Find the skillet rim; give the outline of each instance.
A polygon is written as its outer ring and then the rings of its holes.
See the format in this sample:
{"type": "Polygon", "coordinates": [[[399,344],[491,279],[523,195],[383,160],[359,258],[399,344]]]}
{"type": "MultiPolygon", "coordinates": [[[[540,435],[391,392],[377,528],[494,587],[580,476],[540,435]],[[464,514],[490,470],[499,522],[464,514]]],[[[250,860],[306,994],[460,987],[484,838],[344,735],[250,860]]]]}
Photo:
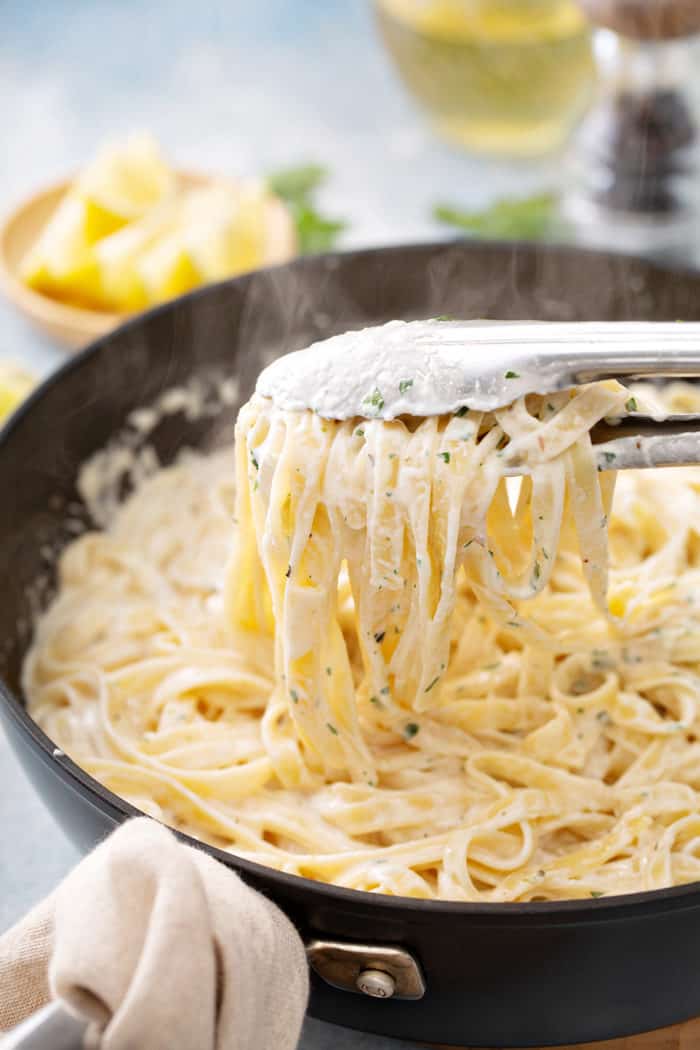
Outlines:
{"type": "MultiPolygon", "coordinates": [[[[434,915],[479,918],[505,925],[536,925],[552,923],[598,922],[636,917],[648,909],[655,915],[672,910],[700,908],[700,880],[672,887],[604,897],[522,902],[472,902],[425,899],[381,894],[339,886],[280,871],[205,843],[180,830],[171,828],[186,844],[209,853],[217,860],[264,884],[267,880],[294,894],[306,891],[335,904],[381,908],[420,920],[434,915]]],[[[672,274],[700,283],[700,270],[631,255],[561,243],[541,243],[511,240],[455,239],[413,242],[306,256],[201,287],[143,312],[89,343],[46,376],[0,428],[0,457],[4,453],[17,427],[29,416],[37,402],[75,370],[85,367],[113,340],[160,315],[166,315],[184,303],[190,303],[227,288],[244,288],[262,274],[313,268],[335,260],[373,258],[404,253],[429,254],[444,249],[459,248],[509,252],[513,255],[583,256],[618,264],[628,261],[642,265],[649,272],[672,274]]],[[[38,747],[41,758],[61,780],[87,802],[118,821],[145,814],[100,783],[65,754],[54,756],[55,744],[31,718],[22,699],[0,677],[0,702],[20,730],[38,747]]]]}

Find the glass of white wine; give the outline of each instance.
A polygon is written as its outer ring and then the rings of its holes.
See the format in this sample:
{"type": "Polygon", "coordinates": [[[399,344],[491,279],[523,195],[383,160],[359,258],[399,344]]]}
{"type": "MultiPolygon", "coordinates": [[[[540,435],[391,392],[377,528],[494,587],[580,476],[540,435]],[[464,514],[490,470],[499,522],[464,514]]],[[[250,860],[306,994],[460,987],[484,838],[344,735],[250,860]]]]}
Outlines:
{"type": "Polygon", "coordinates": [[[438,132],[448,139],[477,152],[518,156],[538,156],[554,150],[564,142],[588,106],[596,78],[590,27],[575,0],[375,0],[377,19],[384,40],[408,89],[425,109],[438,132]]]}

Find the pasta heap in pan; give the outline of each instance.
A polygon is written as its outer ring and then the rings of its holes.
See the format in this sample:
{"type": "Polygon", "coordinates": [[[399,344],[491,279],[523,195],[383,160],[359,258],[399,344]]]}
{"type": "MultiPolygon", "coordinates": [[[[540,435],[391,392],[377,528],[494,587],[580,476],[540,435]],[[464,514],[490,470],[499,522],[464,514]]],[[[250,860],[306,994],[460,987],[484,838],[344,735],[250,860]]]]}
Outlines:
{"type": "MultiPolygon", "coordinates": [[[[700,719],[700,469],[630,472],[615,473],[598,473],[588,431],[602,417],[624,414],[630,393],[613,381],[547,397],[528,396],[491,415],[464,410],[441,418],[333,422],[308,412],[284,412],[257,394],[242,410],[237,424],[234,485],[231,452],[186,457],[143,484],[122,507],[108,530],[77,538],[61,556],[59,593],[39,622],[23,676],[30,712],[54,742],[101,782],[148,814],[221,848],[295,874],[364,890],[426,898],[497,901],[591,897],[662,887],[700,879],[700,719]],[[516,498],[503,475],[515,462],[527,471],[516,498]]],[[[692,388],[679,384],[669,393],[675,409],[698,408],[692,388]]]]}

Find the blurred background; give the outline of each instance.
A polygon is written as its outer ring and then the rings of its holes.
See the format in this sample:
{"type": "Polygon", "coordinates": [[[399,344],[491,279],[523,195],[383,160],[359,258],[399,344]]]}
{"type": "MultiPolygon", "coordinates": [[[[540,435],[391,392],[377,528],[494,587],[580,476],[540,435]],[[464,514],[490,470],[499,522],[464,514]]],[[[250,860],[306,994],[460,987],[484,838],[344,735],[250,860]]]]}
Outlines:
{"type": "MultiPolygon", "coordinates": [[[[82,344],[113,320],[70,317],[69,336],[52,322],[55,302],[86,306],[76,266],[55,261],[75,244],[76,229],[39,241],[61,196],[35,204],[43,189],[69,177],[92,172],[101,147],[123,148],[130,135],[146,132],[157,144],[161,161],[173,170],[262,181],[291,173],[298,179],[284,199],[297,224],[301,202],[306,233],[278,257],[309,250],[456,236],[545,237],[672,257],[680,263],[695,263],[698,195],[695,116],[700,96],[700,6],[693,0],[305,0],[202,0],[196,5],[175,0],[57,0],[29,5],[4,1],[0,45],[0,103],[9,133],[0,161],[0,209],[5,214],[0,265],[6,296],[0,305],[1,355],[39,375],[62,359],[58,343],[82,344]]],[[[233,252],[217,271],[197,265],[179,236],[178,277],[132,302],[141,305],[270,258],[233,252]]],[[[101,299],[86,302],[98,315],[122,310],[101,299]]],[[[132,219],[121,211],[106,232],[132,219]]]]}

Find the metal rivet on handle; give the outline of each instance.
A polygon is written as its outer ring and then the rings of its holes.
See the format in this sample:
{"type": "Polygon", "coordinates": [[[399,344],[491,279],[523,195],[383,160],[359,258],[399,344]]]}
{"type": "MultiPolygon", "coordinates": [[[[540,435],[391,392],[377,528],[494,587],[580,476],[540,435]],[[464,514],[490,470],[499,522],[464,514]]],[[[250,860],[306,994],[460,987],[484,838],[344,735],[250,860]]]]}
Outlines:
{"type": "Polygon", "coordinates": [[[306,948],[308,960],[315,973],[329,985],[345,991],[364,994],[377,999],[410,1000],[420,999],[425,995],[426,986],[419,963],[409,950],[398,946],[334,941],[316,938],[307,943],[306,948]]]}
{"type": "Polygon", "coordinates": [[[357,987],[362,993],[375,998],[389,998],[393,996],[395,989],[395,982],[391,975],[380,970],[372,969],[368,969],[362,971],[358,976],[356,983],[357,987]]]}

